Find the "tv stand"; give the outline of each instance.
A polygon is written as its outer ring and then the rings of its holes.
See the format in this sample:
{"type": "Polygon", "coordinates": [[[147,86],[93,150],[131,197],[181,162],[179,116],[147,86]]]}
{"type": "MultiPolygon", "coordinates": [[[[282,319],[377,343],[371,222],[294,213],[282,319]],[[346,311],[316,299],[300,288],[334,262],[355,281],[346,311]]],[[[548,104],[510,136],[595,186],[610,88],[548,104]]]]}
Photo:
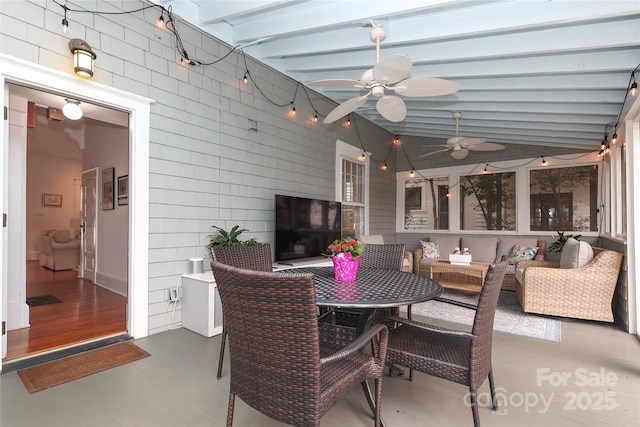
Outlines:
{"type": "Polygon", "coordinates": [[[273,271],[297,268],[314,267],[324,267],[333,265],[331,259],[324,257],[311,257],[309,258],[305,258],[286,260],[280,261],[273,264],[273,271]]]}

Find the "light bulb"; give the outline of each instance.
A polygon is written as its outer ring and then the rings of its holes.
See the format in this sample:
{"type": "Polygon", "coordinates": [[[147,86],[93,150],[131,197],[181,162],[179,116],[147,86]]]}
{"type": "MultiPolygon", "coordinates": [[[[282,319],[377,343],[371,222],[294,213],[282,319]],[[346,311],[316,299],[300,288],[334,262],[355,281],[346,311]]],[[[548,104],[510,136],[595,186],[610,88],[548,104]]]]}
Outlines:
{"type": "Polygon", "coordinates": [[[69,25],[65,15],[65,17],[62,21],[62,30],[64,34],[67,34],[68,30],[68,25],[69,25]]]}
{"type": "Polygon", "coordinates": [[[317,112],[314,116],[313,120],[314,124],[316,122],[318,122],[318,117],[317,112]]]}
{"type": "Polygon", "coordinates": [[[248,73],[249,73],[247,69],[246,72],[245,72],[243,80],[246,85],[248,82],[248,73]]]}
{"type": "Polygon", "coordinates": [[[410,174],[410,178],[411,176],[412,178],[416,175],[415,174],[414,170],[411,170],[410,174]]]}
{"type": "Polygon", "coordinates": [[[157,24],[157,26],[160,28],[165,28],[165,22],[163,16],[163,14],[162,13],[158,19],[157,24]]]}
{"type": "Polygon", "coordinates": [[[611,140],[612,144],[616,144],[617,142],[617,133],[614,133],[611,140]]]}
{"type": "Polygon", "coordinates": [[[387,169],[387,165],[386,162],[382,165],[381,169],[384,171],[388,170],[387,169]]]}
{"type": "Polygon", "coordinates": [[[637,82],[634,81],[631,85],[630,90],[631,97],[636,95],[638,91],[638,87],[637,82]]]}
{"type": "Polygon", "coordinates": [[[547,162],[543,156],[542,158],[542,166],[546,166],[547,164],[547,162]]]}

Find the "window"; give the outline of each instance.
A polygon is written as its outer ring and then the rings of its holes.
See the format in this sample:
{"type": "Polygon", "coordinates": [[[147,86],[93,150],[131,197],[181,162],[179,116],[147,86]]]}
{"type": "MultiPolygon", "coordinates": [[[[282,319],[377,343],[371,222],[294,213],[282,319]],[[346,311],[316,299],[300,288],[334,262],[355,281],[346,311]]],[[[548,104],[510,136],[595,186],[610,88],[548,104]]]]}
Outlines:
{"type": "Polygon", "coordinates": [[[516,230],[515,216],[516,212],[515,197],[515,172],[507,172],[505,173],[492,173],[462,176],[460,180],[460,229],[465,230],[516,230]]]}
{"type": "Polygon", "coordinates": [[[448,192],[448,177],[438,177],[426,179],[407,180],[404,186],[405,192],[404,199],[405,203],[404,224],[404,229],[408,230],[415,229],[423,229],[444,230],[448,229],[449,222],[448,217],[449,212],[448,205],[449,200],[447,196],[448,192]]]}
{"type": "Polygon", "coordinates": [[[337,157],[337,171],[338,179],[336,180],[337,190],[337,198],[342,204],[342,231],[341,233],[343,237],[350,236],[354,237],[363,235],[368,233],[367,218],[368,188],[367,184],[368,180],[368,156],[363,161],[361,157],[362,151],[351,145],[338,141],[336,153],[337,157]]]}
{"type": "Polygon", "coordinates": [[[594,165],[573,167],[535,170],[530,171],[530,230],[535,231],[559,230],[566,231],[598,231],[597,202],[598,166],[594,165]]]}

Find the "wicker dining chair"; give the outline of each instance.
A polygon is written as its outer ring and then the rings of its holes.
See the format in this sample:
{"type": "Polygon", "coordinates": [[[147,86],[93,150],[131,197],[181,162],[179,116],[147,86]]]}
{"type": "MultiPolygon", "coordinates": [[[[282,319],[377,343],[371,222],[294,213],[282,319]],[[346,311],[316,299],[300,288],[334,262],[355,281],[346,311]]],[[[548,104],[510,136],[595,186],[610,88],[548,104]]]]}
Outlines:
{"type": "Polygon", "coordinates": [[[480,423],[477,399],[477,390],[488,376],[492,400],[492,409],[497,411],[497,405],[491,359],[493,325],[498,298],[507,266],[505,262],[490,265],[481,291],[471,332],[462,331],[444,328],[394,316],[381,318],[377,320],[389,327],[389,346],[386,360],[392,364],[404,366],[410,369],[409,379],[412,380],[414,370],[464,385],[469,386],[474,426],[479,427],[480,423]]]}
{"type": "MultiPolygon", "coordinates": [[[[241,246],[211,247],[211,259],[218,262],[240,268],[259,271],[272,271],[272,257],[269,243],[255,245],[241,246]]],[[[217,374],[217,378],[220,379],[222,374],[223,361],[227,337],[226,322],[224,319],[224,309],[223,312],[223,325],[217,374]]]]}
{"type": "Polygon", "coordinates": [[[384,325],[373,325],[347,345],[334,342],[335,333],[325,324],[321,329],[318,322],[314,276],[310,273],[265,272],[240,269],[213,261],[211,265],[219,291],[231,340],[229,345],[230,361],[230,387],[227,420],[227,427],[232,425],[236,396],[261,413],[285,423],[298,426],[319,426],[321,416],[355,387],[371,378],[375,378],[374,405],[374,424],[379,427],[382,378],[387,346],[388,330],[384,325]],[[370,354],[360,351],[370,343],[374,351],[370,354]],[[278,307],[277,316],[266,315],[274,306],[278,307]]]}

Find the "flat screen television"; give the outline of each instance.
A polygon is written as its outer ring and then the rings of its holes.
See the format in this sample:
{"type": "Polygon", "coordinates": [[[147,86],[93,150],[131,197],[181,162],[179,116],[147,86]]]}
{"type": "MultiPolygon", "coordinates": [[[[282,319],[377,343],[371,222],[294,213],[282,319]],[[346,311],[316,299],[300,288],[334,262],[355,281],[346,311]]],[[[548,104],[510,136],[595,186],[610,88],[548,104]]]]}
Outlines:
{"type": "Polygon", "coordinates": [[[321,257],[329,244],[341,237],[341,206],[340,202],[281,195],[275,194],[275,262],[317,257],[321,257]]]}

